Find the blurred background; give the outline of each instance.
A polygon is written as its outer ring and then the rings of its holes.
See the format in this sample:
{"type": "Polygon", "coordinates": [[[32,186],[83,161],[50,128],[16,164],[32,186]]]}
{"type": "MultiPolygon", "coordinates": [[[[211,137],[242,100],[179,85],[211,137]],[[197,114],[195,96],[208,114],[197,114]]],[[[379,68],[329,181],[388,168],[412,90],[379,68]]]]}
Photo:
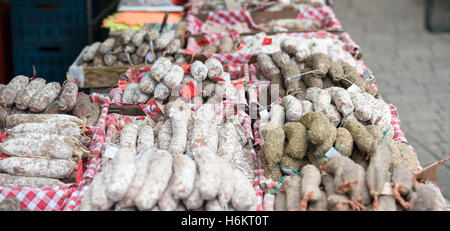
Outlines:
{"type": "MultiPolygon", "coordinates": [[[[402,127],[408,141],[415,149],[423,168],[450,155],[449,123],[446,118],[450,113],[450,0],[333,0],[333,9],[345,30],[362,49],[364,55],[363,59],[377,78],[377,85],[386,101],[395,105],[399,109],[402,127]]],[[[117,12],[120,1],[116,0],[0,0],[0,83],[7,83],[13,76],[21,74],[32,76],[32,66],[35,65],[38,74],[47,77],[48,81],[63,81],[68,68],[73,62],[83,48],[94,41],[102,41],[108,36],[109,30],[121,26],[113,18],[107,18],[117,12]],[[101,27],[106,20],[110,28],[101,27]]],[[[437,182],[446,198],[450,198],[450,166],[446,164],[439,167],[440,178],[437,182]]]]}

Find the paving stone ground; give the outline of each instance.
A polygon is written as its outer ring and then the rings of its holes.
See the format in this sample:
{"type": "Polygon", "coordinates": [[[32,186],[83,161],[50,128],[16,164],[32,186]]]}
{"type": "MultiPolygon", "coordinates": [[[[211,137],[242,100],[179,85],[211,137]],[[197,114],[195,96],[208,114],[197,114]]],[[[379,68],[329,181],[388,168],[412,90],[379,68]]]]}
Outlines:
{"type": "MultiPolygon", "coordinates": [[[[402,122],[401,127],[405,134],[408,141],[415,149],[422,166],[425,167],[450,155],[450,143],[449,120],[447,119],[450,115],[450,33],[431,34],[427,31],[425,25],[425,0],[335,0],[333,7],[336,15],[345,29],[356,43],[362,48],[363,59],[376,76],[377,85],[384,99],[397,107],[402,122]]],[[[448,203],[450,196],[450,161],[439,166],[439,180],[436,181],[448,203]]]]}

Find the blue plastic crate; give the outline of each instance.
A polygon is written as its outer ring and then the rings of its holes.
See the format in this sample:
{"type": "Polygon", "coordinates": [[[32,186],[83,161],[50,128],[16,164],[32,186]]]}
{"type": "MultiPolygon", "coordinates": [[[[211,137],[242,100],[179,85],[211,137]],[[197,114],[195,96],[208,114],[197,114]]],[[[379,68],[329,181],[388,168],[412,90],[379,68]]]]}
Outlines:
{"type": "Polygon", "coordinates": [[[86,41],[86,30],[87,26],[86,11],[86,0],[13,0],[11,3],[11,22],[12,38],[14,42],[49,42],[76,41],[86,41]]]}
{"type": "Polygon", "coordinates": [[[36,68],[37,76],[45,79],[49,82],[52,81],[63,82],[66,78],[66,72],[77,56],[84,45],[82,43],[74,44],[66,44],[42,43],[44,44],[26,45],[21,45],[13,44],[13,59],[14,75],[25,75],[31,77],[33,74],[33,64],[36,68]]]}

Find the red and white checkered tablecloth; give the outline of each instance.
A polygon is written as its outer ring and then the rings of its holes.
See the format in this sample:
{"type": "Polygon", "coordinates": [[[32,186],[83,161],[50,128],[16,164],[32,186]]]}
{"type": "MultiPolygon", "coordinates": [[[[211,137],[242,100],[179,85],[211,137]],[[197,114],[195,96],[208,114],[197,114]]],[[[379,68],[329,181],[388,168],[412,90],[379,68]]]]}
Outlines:
{"type": "MultiPolygon", "coordinates": [[[[209,13],[205,22],[202,21],[195,16],[191,14],[186,17],[186,21],[187,25],[186,30],[193,35],[205,33],[207,28],[206,27],[206,22],[209,21],[217,23],[225,26],[229,28],[233,25],[240,23],[246,23],[250,29],[256,29],[259,27],[254,22],[251,16],[249,11],[219,11],[209,12],[209,13]]],[[[229,32],[232,29],[228,29],[229,32]]]]}
{"type": "Polygon", "coordinates": [[[77,183],[67,184],[59,187],[45,188],[27,188],[29,187],[18,188],[0,187],[0,202],[9,197],[14,197],[19,200],[21,209],[27,209],[31,211],[51,211],[72,210],[73,205],[77,204],[79,191],[88,176],[92,178],[99,169],[99,165],[97,159],[104,142],[104,130],[106,114],[107,114],[110,103],[109,98],[99,94],[94,93],[89,96],[93,102],[100,103],[102,108],[100,117],[96,125],[88,127],[88,130],[85,134],[91,138],[92,140],[88,147],[94,156],[94,157],[84,159],[77,169],[77,176],[81,176],[81,178],[77,178],[77,183]]]}
{"type": "MultiPolygon", "coordinates": [[[[209,12],[207,19],[203,22],[195,16],[190,13],[186,18],[187,25],[186,30],[193,35],[203,34],[207,32],[206,22],[210,21],[216,23],[223,25],[227,28],[227,31],[232,31],[231,26],[240,23],[246,23],[250,29],[255,30],[263,26],[264,25],[257,25],[254,21],[249,11],[244,10],[240,11],[221,11],[209,12]]],[[[312,19],[322,24],[320,29],[327,30],[342,31],[342,27],[339,21],[335,15],[332,9],[328,6],[324,6],[320,7],[310,7],[300,10],[298,16],[297,14],[297,19],[312,19]]]]}
{"type": "MultiPolygon", "coordinates": [[[[360,63],[365,67],[364,61],[360,60],[361,56],[361,50],[359,46],[352,40],[348,33],[343,32],[335,34],[322,30],[315,32],[309,32],[287,33],[279,33],[276,35],[286,35],[294,37],[309,38],[320,38],[324,39],[326,38],[338,40],[342,41],[344,45],[343,49],[348,52],[360,63]]],[[[224,33],[207,34],[202,37],[199,41],[192,37],[188,38],[187,45],[187,49],[192,51],[196,54],[200,52],[203,45],[210,43],[217,44],[219,43],[221,37],[227,34],[227,32],[222,32],[224,33]]],[[[254,54],[241,54],[243,53],[221,54],[214,53],[212,54],[204,54],[207,58],[212,57],[219,59],[222,63],[226,64],[241,63],[249,63],[251,59],[254,54]]]]}

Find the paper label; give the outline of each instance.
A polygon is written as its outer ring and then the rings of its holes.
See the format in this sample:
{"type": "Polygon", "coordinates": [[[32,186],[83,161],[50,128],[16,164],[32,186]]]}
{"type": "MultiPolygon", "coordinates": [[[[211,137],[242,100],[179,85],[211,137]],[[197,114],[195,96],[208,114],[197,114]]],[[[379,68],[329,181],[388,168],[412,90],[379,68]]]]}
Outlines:
{"type": "Polygon", "coordinates": [[[450,160],[450,156],[446,158],[436,162],[425,168],[417,174],[417,179],[422,182],[423,181],[427,181],[427,180],[431,181],[438,180],[438,172],[437,167],[441,164],[446,162],[450,160]]]}
{"type": "Polygon", "coordinates": [[[114,159],[118,151],[118,146],[114,144],[107,144],[105,148],[104,154],[103,155],[111,159],[114,159]]]}
{"type": "Polygon", "coordinates": [[[332,148],[330,149],[329,150],[325,155],[327,158],[338,157],[342,156],[341,155],[340,153],[335,150],[337,149],[332,148]]]}
{"type": "Polygon", "coordinates": [[[435,163],[425,168],[417,174],[417,179],[422,182],[423,181],[433,181],[438,180],[438,172],[437,170],[438,164],[435,163]]]}
{"type": "Polygon", "coordinates": [[[386,182],[381,193],[381,195],[394,195],[393,192],[391,183],[387,182],[386,182]]]}
{"type": "Polygon", "coordinates": [[[351,92],[352,92],[356,93],[360,91],[360,89],[357,85],[353,84],[347,89],[347,90],[351,92]]]}

